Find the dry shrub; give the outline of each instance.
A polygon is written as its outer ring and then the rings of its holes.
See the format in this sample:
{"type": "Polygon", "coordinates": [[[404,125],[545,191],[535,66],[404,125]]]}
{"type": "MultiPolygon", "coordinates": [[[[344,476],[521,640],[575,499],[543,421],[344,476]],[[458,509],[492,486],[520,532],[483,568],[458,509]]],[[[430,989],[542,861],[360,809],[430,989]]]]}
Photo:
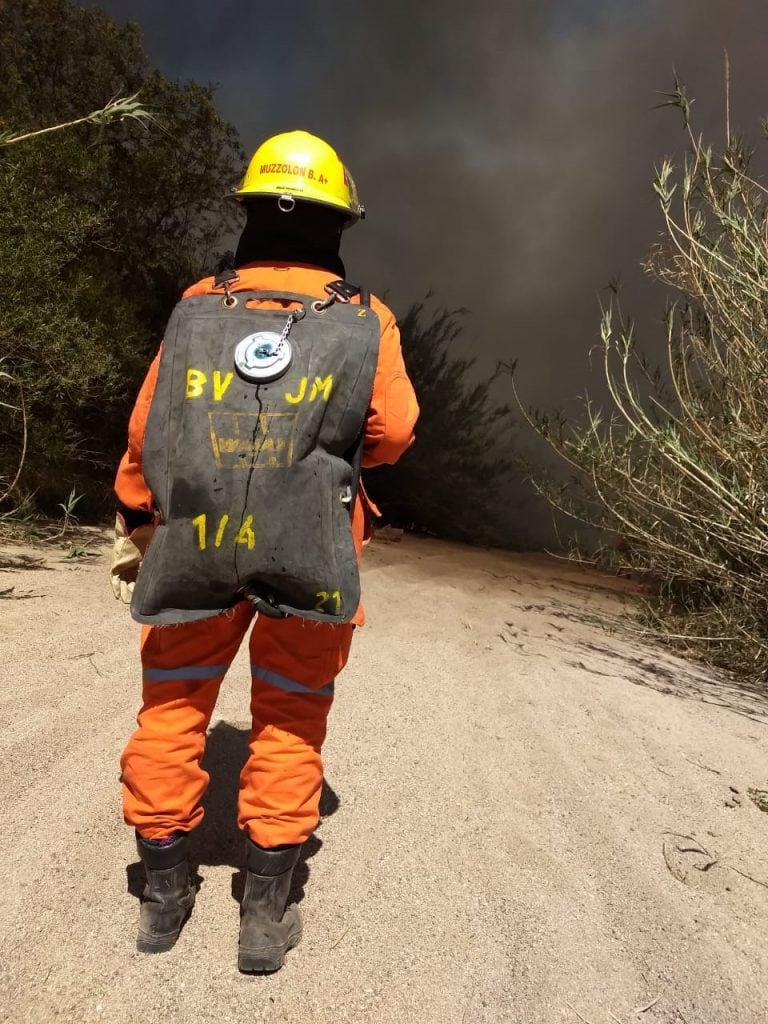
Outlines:
{"type": "Polygon", "coordinates": [[[647,579],[653,595],[644,606],[647,631],[708,662],[761,681],[768,675],[768,362],[768,191],[749,170],[754,153],[727,128],[725,148],[716,152],[693,130],[685,87],[677,81],[668,102],[682,110],[689,149],[681,167],[664,160],[653,181],[665,223],[664,235],[647,260],[646,269],[678,293],[666,313],[667,367],[652,368],[638,350],[633,324],[623,316],[616,297],[602,315],[600,351],[610,400],[606,410],[585,399],[581,424],[568,423],[563,416],[528,412],[529,420],[573,469],[576,486],[541,485],[553,504],[615,537],[599,552],[599,561],[647,579]]]}

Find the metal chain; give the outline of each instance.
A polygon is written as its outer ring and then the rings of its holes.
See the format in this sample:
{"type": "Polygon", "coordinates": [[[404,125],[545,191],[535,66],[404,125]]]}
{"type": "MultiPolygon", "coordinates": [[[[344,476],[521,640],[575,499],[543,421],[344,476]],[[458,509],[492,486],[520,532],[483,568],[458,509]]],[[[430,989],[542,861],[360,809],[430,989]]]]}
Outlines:
{"type": "Polygon", "coordinates": [[[305,317],[306,311],[304,307],[300,306],[297,310],[292,310],[289,314],[276,349],[273,355],[278,356],[281,352],[290,335],[293,325],[305,317]]]}

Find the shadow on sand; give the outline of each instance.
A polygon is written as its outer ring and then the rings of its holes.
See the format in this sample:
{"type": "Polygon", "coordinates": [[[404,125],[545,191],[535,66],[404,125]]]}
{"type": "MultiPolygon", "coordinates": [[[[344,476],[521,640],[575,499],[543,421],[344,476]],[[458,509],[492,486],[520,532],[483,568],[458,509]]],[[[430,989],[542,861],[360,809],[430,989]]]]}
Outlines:
{"type": "Polygon", "coordinates": [[[629,642],[625,646],[616,648],[591,641],[579,640],[575,646],[591,660],[569,660],[568,664],[583,671],[600,676],[625,678],[633,684],[647,687],[672,696],[717,706],[747,718],[758,724],[768,725],[768,691],[762,683],[753,683],[736,679],[694,662],[686,662],[660,649],[642,648],[629,642]],[[597,665],[592,660],[597,655],[597,665]]]}
{"type": "MultiPolygon", "coordinates": [[[[203,800],[205,815],[201,824],[193,833],[191,863],[199,890],[205,879],[198,869],[202,866],[227,865],[237,869],[232,878],[232,897],[237,902],[241,902],[245,883],[245,840],[237,825],[237,803],[240,773],[248,757],[249,727],[240,728],[220,720],[208,735],[202,767],[210,775],[210,782],[203,800]]],[[[292,880],[290,902],[301,902],[310,871],[308,861],[322,848],[322,841],[313,834],[303,846],[292,880]]],[[[138,861],[127,866],[127,889],[135,898],[140,898],[145,882],[144,869],[138,861]]],[[[324,779],[320,803],[321,820],[335,813],[341,802],[331,786],[324,779]]]]}

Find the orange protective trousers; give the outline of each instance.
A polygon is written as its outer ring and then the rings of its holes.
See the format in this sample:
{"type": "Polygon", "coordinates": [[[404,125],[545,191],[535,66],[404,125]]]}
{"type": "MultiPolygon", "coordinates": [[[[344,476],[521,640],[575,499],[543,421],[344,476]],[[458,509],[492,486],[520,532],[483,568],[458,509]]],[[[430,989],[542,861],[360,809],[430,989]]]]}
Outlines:
{"type": "MultiPolygon", "coordinates": [[[[261,847],[303,843],[317,826],[323,774],[321,754],[336,676],[347,662],[354,626],[309,621],[294,617],[280,620],[257,616],[249,640],[252,683],[249,756],[241,774],[237,824],[261,847]]],[[[210,778],[200,764],[204,752],[206,733],[224,676],[255,616],[248,603],[242,603],[214,618],[174,626],[145,627],[142,635],[143,701],[136,729],[121,758],[124,817],[144,838],[157,839],[193,829],[203,818],[202,798],[210,778]]]]}

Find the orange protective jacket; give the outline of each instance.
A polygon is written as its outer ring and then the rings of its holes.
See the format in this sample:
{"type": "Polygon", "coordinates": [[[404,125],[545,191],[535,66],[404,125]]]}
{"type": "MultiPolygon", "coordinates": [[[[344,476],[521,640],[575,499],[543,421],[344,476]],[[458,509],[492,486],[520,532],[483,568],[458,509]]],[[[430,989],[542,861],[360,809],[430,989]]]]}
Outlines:
{"type": "MultiPolygon", "coordinates": [[[[414,441],[414,428],[419,412],[417,400],[403,362],[399,333],[393,313],[376,296],[371,296],[371,306],[378,316],[381,327],[380,345],[372,395],[366,420],[362,468],[395,462],[414,441]]],[[[115,491],[121,504],[138,511],[153,512],[154,498],[142,474],[142,455],[147,419],[155,388],[159,366],[159,352],[151,365],[138,395],[129,423],[128,447],[117,472],[115,491]]],[[[254,263],[238,269],[239,279],[230,289],[234,292],[242,290],[296,292],[325,298],[324,285],[337,276],[313,266],[254,263]]],[[[363,546],[369,538],[372,519],[379,512],[368,498],[361,482],[354,504],[352,522],[354,542],[359,558],[363,546]]],[[[214,277],[208,277],[187,289],[183,297],[222,293],[214,288],[214,277]]],[[[360,625],[364,619],[361,607],[352,621],[360,625]]],[[[280,302],[265,303],[265,308],[280,308],[280,302]]]]}

